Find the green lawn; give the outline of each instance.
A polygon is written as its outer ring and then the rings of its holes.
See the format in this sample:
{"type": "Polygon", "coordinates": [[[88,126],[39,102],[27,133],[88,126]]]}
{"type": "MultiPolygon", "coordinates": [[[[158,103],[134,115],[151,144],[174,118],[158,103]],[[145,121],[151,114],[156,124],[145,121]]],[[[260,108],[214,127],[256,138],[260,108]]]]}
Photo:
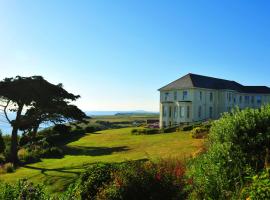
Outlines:
{"type": "Polygon", "coordinates": [[[150,159],[154,159],[170,157],[186,158],[190,156],[199,149],[204,140],[192,139],[191,134],[182,132],[151,135],[133,135],[130,133],[132,128],[124,128],[120,129],[107,130],[87,135],[74,142],[70,143],[64,148],[66,153],[65,157],[60,159],[43,159],[42,162],[28,165],[17,170],[16,173],[0,175],[0,179],[9,182],[13,182],[22,178],[27,178],[36,183],[44,183],[52,193],[63,191],[79,174],[83,169],[92,163],[100,161],[107,162],[119,162],[127,160],[150,159]]]}

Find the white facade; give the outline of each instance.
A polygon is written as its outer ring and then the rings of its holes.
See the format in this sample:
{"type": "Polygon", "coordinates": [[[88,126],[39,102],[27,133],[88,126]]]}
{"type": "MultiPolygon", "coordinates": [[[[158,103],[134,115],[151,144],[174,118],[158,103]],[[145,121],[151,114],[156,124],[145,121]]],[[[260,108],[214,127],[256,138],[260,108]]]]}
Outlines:
{"type": "Polygon", "coordinates": [[[208,120],[209,119],[216,119],[220,117],[223,112],[230,112],[232,108],[237,107],[243,109],[248,107],[253,108],[257,108],[261,106],[270,102],[270,94],[260,93],[243,93],[233,90],[224,89],[220,90],[213,89],[197,88],[186,88],[166,90],[160,90],[160,127],[165,127],[179,124],[184,123],[189,123],[208,120]]]}

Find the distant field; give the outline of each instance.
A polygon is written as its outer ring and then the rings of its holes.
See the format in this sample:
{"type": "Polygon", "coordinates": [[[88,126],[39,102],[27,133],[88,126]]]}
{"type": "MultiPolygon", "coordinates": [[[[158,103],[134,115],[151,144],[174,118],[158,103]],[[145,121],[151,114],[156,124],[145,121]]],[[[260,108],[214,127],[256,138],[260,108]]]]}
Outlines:
{"type": "Polygon", "coordinates": [[[143,114],[145,115],[121,115],[105,116],[94,116],[90,121],[100,120],[105,121],[115,122],[118,121],[116,122],[127,121],[143,120],[152,119],[159,119],[159,115],[151,114],[152,115],[148,114],[143,114]]]}
{"type": "Polygon", "coordinates": [[[132,135],[131,132],[132,128],[122,128],[102,131],[84,136],[78,140],[68,144],[64,147],[66,156],[61,159],[43,159],[42,162],[28,165],[19,169],[14,173],[1,175],[0,179],[9,182],[13,182],[25,177],[36,183],[44,183],[52,193],[62,192],[69,184],[73,182],[75,177],[89,165],[92,163],[101,161],[104,162],[120,162],[128,160],[149,159],[154,159],[170,157],[177,157],[181,159],[189,157],[201,147],[203,140],[193,139],[189,133],[183,132],[172,133],[152,135],[132,135]]]}

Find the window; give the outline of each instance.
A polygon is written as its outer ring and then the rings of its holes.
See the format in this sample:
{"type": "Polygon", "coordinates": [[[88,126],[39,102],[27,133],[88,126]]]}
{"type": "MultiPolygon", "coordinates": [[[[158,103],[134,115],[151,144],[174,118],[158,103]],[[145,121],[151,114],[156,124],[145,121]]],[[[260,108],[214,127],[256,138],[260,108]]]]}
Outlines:
{"type": "Polygon", "coordinates": [[[249,96],[245,96],[245,104],[249,104],[249,99],[250,97],[249,96]]]}
{"type": "Polygon", "coordinates": [[[199,96],[201,102],[202,100],[202,91],[200,91],[199,96]]]}
{"type": "Polygon", "coordinates": [[[236,97],[234,95],[233,101],[235,105],[236,102],[236,97]]]}
{"type": "Polygon", "coordinates": [[[231,92],[230,94],[229,92],[229,102],[231,102],[232,96],[231,92]]]}
{"type": "Polygon", "coordinates": [[[188,92],[187,91],[183,91],[183,100],[186,100],[187,98],[188,92]]]}
{"type": "Polygon", "coordinates": [[[169,92],[165,93],[165,101],[167,101],[169,97],[169,93],[167,93],[169,92]]]}
{"type": "Polygon", "coordinates": [[[257,104],[261,104],[262,100],[261,96],[256,96],[256,98],[257,104]]]}
{"type": "Polygon", "coordinates": [[[164,109],[166,109],[164,105],[162,107],[163,117],[167,116],[166,115],[166,110],[164,109]]]}
{"type": "Polygon", "coordinates": [[[175,91],[174,94],[174,99],[176,102],[177,98],[177,91],[175,91]]]}
{"type": "Polygon", "coordinates": [[[173,116],[172,115],[172,108],[173,107],[169,106],[169,117],[173,116]]]}
{"type": "Polygon", "coordinates": [[[214,93],[210,92],[210,101],[213,101],[213,94],[214,93]]]}
{"type": "Polygon", "coordinates": [[[174,118],[177,118],[177,106],[175,106],[174,109],[174,118]]]}
{"type": "Polygon", "coordinates": [[[190,108],[191,107],[187,106],[187,118],[191,117],[190,116],[190,108]]]}
{"type": "Polygon", "coordinates": [[[242,101],[242,96],[239,96],[239,102],[241,105],[242,101]]]}
{"type": "Polygon", "coordinates": [[[251,96],[251,103],[254,104],[254,96],[251,96]]]}
{"type": "Polygon", "coordinates": [[[209,107],[209,117],[212,118],[213,118],[213,107],[209,107]]]}
{"type": "Polygon", "coordinates": [[[179,109],[179,114],[182,119],[184,116],[184,107],[180,106],[179,109]]]}
{"type": "Polygon", "coordinates": [[[203,107],[199,106],[198,111],[198,117],[201,118],[202,108],[203,107]]]}

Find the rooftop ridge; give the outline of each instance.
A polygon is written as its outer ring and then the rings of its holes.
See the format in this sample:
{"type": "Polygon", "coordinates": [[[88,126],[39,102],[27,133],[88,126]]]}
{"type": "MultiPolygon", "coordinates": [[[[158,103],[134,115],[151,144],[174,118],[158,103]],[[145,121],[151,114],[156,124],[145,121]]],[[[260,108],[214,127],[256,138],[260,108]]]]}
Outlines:
{"type": "Polygon", "coordinates": [[[270,94],[270,88],[267,86],[246,86],[232,80],[229,80],[202,75],[191,73],[189,73],[172,82],[159,89],[159,91],[166,90],[170,90],[184,88],[202,88],[220,90],[225,89],[237,91],[243,93],[265,93],[270,94]]]}

